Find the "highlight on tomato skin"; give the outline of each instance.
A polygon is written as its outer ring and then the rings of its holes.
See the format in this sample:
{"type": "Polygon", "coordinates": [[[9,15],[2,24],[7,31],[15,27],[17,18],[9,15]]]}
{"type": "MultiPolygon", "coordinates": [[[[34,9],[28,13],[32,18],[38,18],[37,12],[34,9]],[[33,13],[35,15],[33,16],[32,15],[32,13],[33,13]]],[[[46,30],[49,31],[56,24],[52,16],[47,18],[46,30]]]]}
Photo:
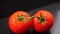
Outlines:
{"type": "Polygon", "coordinates": [[[28,31],[29,31],[30,27],[31,29],[32,23],[28,20],[30,17],[30,16],[27,12],[23,11],[18,11],[14,13],[9,17],[9,18],[8,22],[10,30],[15,33],[22,34],[28,31]]]}
{"type": "Polygon", "coordinates": [[[54,17],[52,13],[46,10],[40,10],[36,12],[34,16],[36,17],[32,19],[33,23],[33,27],[35,31],[40,32],[45,32],[51,29],[54,23],[54,17]]]}

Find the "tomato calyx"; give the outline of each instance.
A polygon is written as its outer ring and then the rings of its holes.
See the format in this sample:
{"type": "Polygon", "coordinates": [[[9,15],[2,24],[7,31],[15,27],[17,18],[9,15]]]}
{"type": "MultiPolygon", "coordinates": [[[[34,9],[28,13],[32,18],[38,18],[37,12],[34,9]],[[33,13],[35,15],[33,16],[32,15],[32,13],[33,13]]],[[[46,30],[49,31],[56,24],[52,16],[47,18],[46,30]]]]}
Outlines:
{"type": "Polygon", "coordinates": [[[18,16],[18,20],[21,21],[23,21],[26,16],[22,15],[16,15],[18,16]]]}
{"type": "Polygon", "coordinates": [[[36,17],[42,22],[46,21],[45,20],[45,18],[43,17],[36,17]]]}
{"type": "Polygon", "coordinates": [[[42,17],[41,13],[39,17],[37,16],[33,16],[29,18],[28,19],[29,22],[32,18],[38,18],[42,23],[43,21],[44,23],[45,19],[46,18],[42,17]]]}
{"type": "Polygon", "coordinates": [[[44,22],[46,19],[43,17],[42,16],[41,12],[39,17],[36,17],[42,22],[44,22]]]}

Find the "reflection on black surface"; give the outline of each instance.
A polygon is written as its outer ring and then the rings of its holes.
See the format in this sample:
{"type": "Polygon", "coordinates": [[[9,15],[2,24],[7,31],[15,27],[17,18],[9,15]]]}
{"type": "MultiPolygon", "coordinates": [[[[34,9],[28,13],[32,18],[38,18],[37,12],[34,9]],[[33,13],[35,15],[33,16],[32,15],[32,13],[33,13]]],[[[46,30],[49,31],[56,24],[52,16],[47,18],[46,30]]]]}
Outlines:
{"type": "Polygon", "coordinates": [[[44,32],[43,33],[37,32],[34,30],[33,30],[32,34],[51,34],[51,32],[50,31],[44,32]]]}
{"type": "MultiPolygon", "coordinates": [[[[23,34],[51,34],[51,32],[49,31],[43,33],[39,33],[35,31],[31,32],[28,32],[23,34]]],[[[16,34],[12,32],[10,32],[13,34],[16,34]]]]}
{"type": "Polygon", "coordinates": [[[32,30],[24,34],[51,34],[51,32],[49,31],[41,33],[40,32],[36,32],[36,31],[32,29],[32,30]]]}

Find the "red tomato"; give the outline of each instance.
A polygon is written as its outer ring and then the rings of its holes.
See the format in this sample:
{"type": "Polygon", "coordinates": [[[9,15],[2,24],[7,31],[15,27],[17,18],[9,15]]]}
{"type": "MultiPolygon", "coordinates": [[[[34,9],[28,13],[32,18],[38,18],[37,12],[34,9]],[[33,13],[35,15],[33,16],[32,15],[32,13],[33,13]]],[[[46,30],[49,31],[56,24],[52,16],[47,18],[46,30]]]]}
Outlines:
{"type": "Polygon", "coordinates": [[[30,15],[27,13],[23,11],[18,11],[14,13],[10,16],[8,23],[9,21],[9,26],[11,30],[15,33],[19,34],[20,32],[20,34],[23,33],[27,32],[30,28],[31,26],[31,22],[28,21],[28,18],[30,18],[30,15]]]}
{"type": "Polygon", "coordinates": [[[33,22],[34,29],[38,32],[46,32],[47,31],[53,26],[54,22],[54,18],[52,14],[46,10],[40,10],[36,12],[34,16],[36,17],[34,18],[33,19],[34,24],[33,22]]]}

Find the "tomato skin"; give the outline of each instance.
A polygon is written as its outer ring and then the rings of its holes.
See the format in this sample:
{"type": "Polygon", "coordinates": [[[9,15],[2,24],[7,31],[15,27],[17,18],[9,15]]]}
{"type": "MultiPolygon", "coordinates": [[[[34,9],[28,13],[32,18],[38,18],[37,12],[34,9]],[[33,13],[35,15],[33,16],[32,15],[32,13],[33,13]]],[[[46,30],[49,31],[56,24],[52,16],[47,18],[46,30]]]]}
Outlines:
{"type": "Polygon", "coordinates": [[[53,26],[54,22],[54,18],[52,14],[46,10],[40,10],[36,12],[34,16],[40,16],[40,12],[42,16],[42,17],[46,18],[45,22],[39,22],[41,21],[37,18],[33,18],[33,23],[34,21],[33,25],[34,29],[38,32],[46,32],[47,31],[53,26]]]}
{"type": "Polygon", "coordinates": [[[32,23],[27,20],[29,17],[30,19],[30,15],[27,13],[23,11],[18,11],[14,13],[10,16],[8,23],[9,21],[9,27],[11,30],[12,31],[15,33],[20,34],[27,32],[31,27],[32,23]],[[20,21],[19,23],[17,15],[26,15],[26,19],[25,17],[24,21],[20,21]]]}

